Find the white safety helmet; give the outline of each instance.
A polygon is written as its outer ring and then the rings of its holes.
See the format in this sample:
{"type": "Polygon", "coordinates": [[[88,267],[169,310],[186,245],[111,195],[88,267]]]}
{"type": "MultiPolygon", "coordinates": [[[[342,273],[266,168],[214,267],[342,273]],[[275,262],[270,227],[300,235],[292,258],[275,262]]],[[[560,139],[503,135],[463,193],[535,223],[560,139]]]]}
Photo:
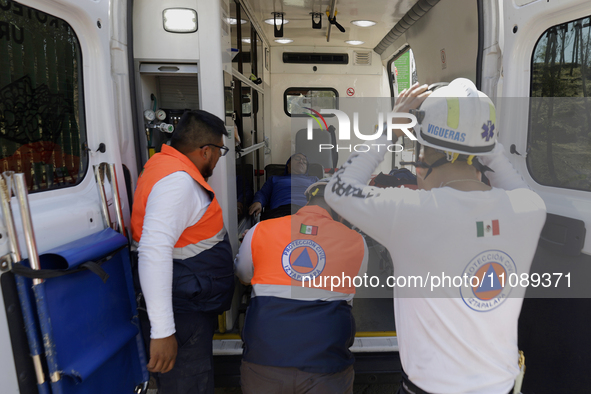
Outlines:
{"type": "Polygon", "coordinates": [[[425,99],[419,110],[410,111],[416,115],[420,125],[415,128],[417,138],[421,145],[427,146],[453,154],[455,153],[471,156],[478,156],[491,154],[496,144],[498,131],[496,127],[496,114],[494,104],[484,93],[480,92],[470,80],[463,78],[459,78],[454,80],[447,86],[438,89],[425,99]]]}

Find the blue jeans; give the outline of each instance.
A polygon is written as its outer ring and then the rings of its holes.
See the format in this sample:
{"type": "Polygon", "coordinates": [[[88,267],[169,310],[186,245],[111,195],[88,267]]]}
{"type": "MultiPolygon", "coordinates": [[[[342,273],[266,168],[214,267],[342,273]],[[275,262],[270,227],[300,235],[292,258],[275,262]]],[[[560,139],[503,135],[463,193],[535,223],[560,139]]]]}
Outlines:
{"type": "Polygon", "coordinates": [[[155,374],[159,394],[214,394],[214,380],[212,346],[212,339],[218,315],[194,312],[196,313],[175,313],[176,338],[178,342],[178,352],[174,368],[166,374],[159,373],[155,374]]]}

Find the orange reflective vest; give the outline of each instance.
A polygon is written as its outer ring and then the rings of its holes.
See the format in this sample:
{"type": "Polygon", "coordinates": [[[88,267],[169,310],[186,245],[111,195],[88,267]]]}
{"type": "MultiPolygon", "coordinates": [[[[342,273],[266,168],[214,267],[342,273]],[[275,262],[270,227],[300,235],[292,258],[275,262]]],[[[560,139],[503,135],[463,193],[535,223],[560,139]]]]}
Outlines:
{"type": "MultiPolygon", "coordinates": [[[[212,200],[205,213],[196,224],[185,229],[173,247],[177,248],[189,247],[190,253],[180,253],[187,258],[173,260],[173,306],[175,312],[189,312],[196,311],[212,313],[219,313],[229,308],[233,294],[234,282],[232,249],[224,229],[222,210],[211,187],[206,182],[197,168],[184,154],[169,146],[163,144],[162,151],[148,160],[139,178],[134,198],[134,203],[131,221],[131,230],[134,241],[140,242],[148,198],[153,187],[158,181],[177,171],[185,171],[208,192],[212,200]]],[[[180,213],[171,212],[171,215],[180,213]]]]}
{"type": "Polygon", "coordinates": [[[334,221],[326,210],[318,206],[305,206],[294,215],[265,221],[258,224],[254,231],[250,244],[254,271],[251,282],[256,293],[248,308],[242,334],[244,345],[243,360],[262,365],[296,368],[308,372],[330,374],[342,371],[354,363],[354,358],[349,349],[354,340],[355,325],[350,306],[343,298],[327,301],[316,298],[319,293],[308,289],[321,289],[349,296],[355,293],[353,278],[358,275],[364,258],[365,246],[361,235],[338,222],[334,221]],[[345,283],[331,289],[331,276],[350,279],[340,280],[345,283]],[[312,283],[302,282],[306,276],[312,278],[312,283]],[[312,297],[307,299],[306,292],[312,297]]]}
{"type": "Polygon", "coordinates": [[[360,234],[333,220],[326,210],[318,206],[305,206],[293,215],[265,221],[258,224],[253,235],[251,245],[254,273],[251,284],[302,286],[302,281],[312,279],[314,288],[331,290],[330,276],[351,278],[351,280],[343,280],[340,287],[334,287],[332,291],[354,295],[355,289],[351,281],[359,272],[364,256],[364,242],[360,234]]]}
{"type": "Polygon", "coordinates": [[[185,230],[175,245],[177,249],[213,237],[223,229],[223,218],[221,208],[210,185],[205,180],[193,163],[183,154],[177,150],[167,145],[163,145],[160,153],[154,155],[146,164],[138,180],[138,184],[134,196],[134,203],[131,224],[132,237],[138,243],[142,233],[145,210],[150,192],[155,184],[164,177],[178,171],[183,171],[187,173],[206,190],[212,198],[211,204],[201,219],[193,226],[185,230]]]}

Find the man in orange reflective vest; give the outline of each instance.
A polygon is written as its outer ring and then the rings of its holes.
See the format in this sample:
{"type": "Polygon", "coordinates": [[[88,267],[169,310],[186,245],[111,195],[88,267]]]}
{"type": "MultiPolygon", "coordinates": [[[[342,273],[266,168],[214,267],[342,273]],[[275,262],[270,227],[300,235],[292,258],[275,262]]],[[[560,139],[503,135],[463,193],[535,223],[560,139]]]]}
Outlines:
{"type": "Polygon", "coordinates": [[[151,330],[149,371],[155,373],[160,394],[176,393],[214,393],[212,340],[217,314],[229,308],[233,292],[234,280],[231,248],[223,221],[221,208],[212,189],[205,180],[211,176],[218,161],[228,150],[223,144],[223,136],[227,135],[223,121],[208,112],[198,110],[184,113],[171,137],[171,146],[163,145],[161,152],[154,155],[146,164],[137,184],[131,222],[132,236],[138,251],[140,281],[147,307],[151,330]]]}
{"type": "Polygon", "coordinates": [[[247,311],[242,337],[245,345],[241,369],[242,393],[352,393],[354,374],[353,367],[354,357],[348,348],[354,343],[355,325],[350,304],[355,294],[354,277],[366,273],[368,253],[363,236],[333,219],[333,212],[324,201],[323,193],[326,183],[318,182],[311,185],[306,192],[309,202],[295,214],[258,223],[245,237],[236,260],[236,272],[242,281],[253,285],[251,302],[247,311]]]}

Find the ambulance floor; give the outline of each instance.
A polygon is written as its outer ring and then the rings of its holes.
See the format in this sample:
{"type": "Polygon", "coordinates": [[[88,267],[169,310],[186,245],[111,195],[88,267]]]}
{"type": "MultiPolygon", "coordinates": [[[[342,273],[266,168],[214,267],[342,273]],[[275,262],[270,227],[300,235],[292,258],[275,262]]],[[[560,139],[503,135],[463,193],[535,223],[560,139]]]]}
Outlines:
{"type": "Polygon", "coordinates": [[[358,333],[378,331],[395,331],[395,326],[393,306],[393,302],[392,298],[355,298],[353,302],[353,307],[352,309],[356,324],[356,329],[358,333]]]}
{"type": "MultiPolygon", "coordinates": [[[[397,384],[354,384],[353,394],[393,394],[397,392],[399,385],[397,384]]],[[[230,388],[219,388],[215,389],[215,394],[243,394],[239,387],[232,387],[230,388]]]]}

